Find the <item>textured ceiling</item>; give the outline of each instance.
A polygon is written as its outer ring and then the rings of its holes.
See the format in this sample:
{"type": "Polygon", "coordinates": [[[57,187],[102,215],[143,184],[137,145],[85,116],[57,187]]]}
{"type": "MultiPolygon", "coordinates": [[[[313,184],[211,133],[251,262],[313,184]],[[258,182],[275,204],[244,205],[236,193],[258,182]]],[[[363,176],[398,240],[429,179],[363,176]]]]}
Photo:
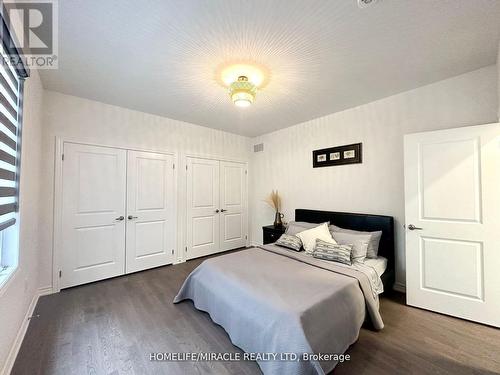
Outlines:
{"type": "Polygon", "coordinates": [[[146,0],[65,0],[59,2],[59,70],[41,72],[44,86],[49,89],[244,135],[255,136],[368,102],[495,63],[500,32],[500,1],[494,0],[380,0],[374,5],[364,9],[357,8],[356,0],[146,0]],[[230,101],[226,90],[217,83],[216,70],[227,61],[253,61],[266,67],[270,73],[269,82],[258,94],[254,105],[244,109],[235,107],[230,101]]]}

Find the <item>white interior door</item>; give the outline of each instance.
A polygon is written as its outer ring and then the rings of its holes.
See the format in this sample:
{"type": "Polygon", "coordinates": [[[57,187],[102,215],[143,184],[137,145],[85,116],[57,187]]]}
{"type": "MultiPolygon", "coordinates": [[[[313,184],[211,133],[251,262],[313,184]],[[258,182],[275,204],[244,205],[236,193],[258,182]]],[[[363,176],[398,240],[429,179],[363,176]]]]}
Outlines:
{"type": "Polygon", "coordinates": [[[246,246],[247,230],[247,213],[246,200],[247,196],[246,169],[246,165],[241,163],[220,161],[220,206],[221,210],[220,215],[220,250],[228,250],[246,246]]]}
{"type": "Polygon", "coordinates": [[[126,272],[129,273],[173,263],[174,255],[176,228],[176,218],[174,184],[175,180],[174,169],[174,160],[172,155],[146,152],[128,151],[127,188],[126,264],[126,272]]]}
{"type": "Polygon", "coordinates": [[[219,242],[219,222],[220,218],[219,209],[219,161],[206,159],[192,158],[187,158],[187,220],[186,241],[187,251],[186,258],[190,259],[215,253],[220,251],[219,242]]]}
{"type": "Polygon", "coordinates": [[[500,129],[499,124],[486,125],[409,135],[405,137],[405,163],[406,245],[407,302],[411,305],[499,327],[500,325],[500,129]]]}
{"type": "Polygon", "coordinates": [[[123,274],[125,265],[125,233],[126,175],[126,151],[118,149],[92,146],[70,143],[64,143],[63,177],[62,228],[61,278],[60,283],[62,288],[73,286],[123,274]]]}

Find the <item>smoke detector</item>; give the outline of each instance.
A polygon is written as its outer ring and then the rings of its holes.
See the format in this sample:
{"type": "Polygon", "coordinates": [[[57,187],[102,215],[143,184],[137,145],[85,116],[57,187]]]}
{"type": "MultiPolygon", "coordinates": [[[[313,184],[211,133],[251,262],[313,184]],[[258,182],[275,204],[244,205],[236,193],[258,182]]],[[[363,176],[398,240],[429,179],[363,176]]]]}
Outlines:
{"type": "Polygon", "coordinates": [[[378,1],[376,0],[357,0],[358,6],[360,8],[365,8],[369,6],[373,5],[378,1]]]}

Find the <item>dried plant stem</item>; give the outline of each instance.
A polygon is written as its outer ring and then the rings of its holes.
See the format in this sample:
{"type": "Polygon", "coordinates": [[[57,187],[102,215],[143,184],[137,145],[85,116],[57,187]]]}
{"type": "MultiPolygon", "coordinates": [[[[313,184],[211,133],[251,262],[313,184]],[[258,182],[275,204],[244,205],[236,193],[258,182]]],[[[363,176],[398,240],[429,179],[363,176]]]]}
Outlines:
{"type": "Polygon", "coordinates": [[[279,195],[277,189],[276,191],[272,190],[271,194],[265,199],[265,202],[276,211],[279,212],[281,211],[281,198],[279,195]]]}

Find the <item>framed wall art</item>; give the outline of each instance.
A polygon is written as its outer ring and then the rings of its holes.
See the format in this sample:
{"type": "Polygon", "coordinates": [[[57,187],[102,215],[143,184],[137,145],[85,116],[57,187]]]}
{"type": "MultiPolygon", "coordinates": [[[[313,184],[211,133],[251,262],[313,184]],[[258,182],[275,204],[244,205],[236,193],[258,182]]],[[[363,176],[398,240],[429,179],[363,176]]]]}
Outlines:
{"type": "Polygon", "coordinates": [[[341,165],[351,164],[362,163],[362,143],[361,143],[332,147],[313,151],[313,168],[341,165]]]}

